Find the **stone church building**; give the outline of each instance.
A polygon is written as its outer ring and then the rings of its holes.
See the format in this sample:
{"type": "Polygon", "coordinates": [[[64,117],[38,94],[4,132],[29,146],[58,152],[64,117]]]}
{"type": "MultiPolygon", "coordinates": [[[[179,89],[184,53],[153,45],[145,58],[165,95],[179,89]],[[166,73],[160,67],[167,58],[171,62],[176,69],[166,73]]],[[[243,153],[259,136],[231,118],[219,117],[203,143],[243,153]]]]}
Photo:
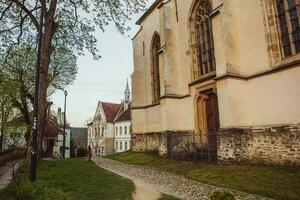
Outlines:
{"type": "Polygon", "coordinates": [[[195,146],[191,151],[205,150],[212,143],[216,149],[218,161],[260,161],[279,164],[300,164],[300,28],[299,24],[300,16],[300,0],[156,0],[137,22],[140,27],[139,32],[133,37],[134,61],[134,71],[132,75],[132,88],[133,92],[132,109],[132,124],[133,128],[132,147],[134,151],[156,151],[163,155],[167,155],[174,150],[186,149],[188,145],[195,146]],[[185,143],[177,140],[169,140],[175,135],[185,135],[194,133],[194,138],[188,137],[185,143]]]}

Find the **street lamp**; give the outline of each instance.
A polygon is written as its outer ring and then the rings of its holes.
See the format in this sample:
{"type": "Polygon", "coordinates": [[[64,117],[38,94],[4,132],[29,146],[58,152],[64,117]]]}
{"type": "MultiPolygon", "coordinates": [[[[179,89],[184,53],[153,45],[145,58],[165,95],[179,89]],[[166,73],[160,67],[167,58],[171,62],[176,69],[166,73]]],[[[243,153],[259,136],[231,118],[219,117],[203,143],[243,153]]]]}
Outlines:
{"type": "Polygon", "coordinates": [[[63,134],[63,160],[65,157],[65,147],[66,133],[65,131],[66,127],[66,103],[67,95],[68,95],[67,91],[64,91],[65,98],[64,105],[64,119],[63,134]]]}

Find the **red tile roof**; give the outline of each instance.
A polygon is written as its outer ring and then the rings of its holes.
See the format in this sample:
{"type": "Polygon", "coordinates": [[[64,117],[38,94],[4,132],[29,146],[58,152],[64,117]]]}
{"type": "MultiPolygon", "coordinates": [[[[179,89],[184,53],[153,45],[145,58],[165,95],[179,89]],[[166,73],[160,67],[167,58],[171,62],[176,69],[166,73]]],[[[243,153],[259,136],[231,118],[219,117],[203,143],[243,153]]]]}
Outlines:
{"type": "Polygon", "coordinates": [[[121,106],[120,104],[109,103],[105,102],[101,102],[106,118],[107,122],[113,122],[121,106]]]}
{"type": "Polygon", "coordinates": [[[46,121],[45,128],[45,137],[50,138],[56,138],[58,134],[62,131],[59,127],[56,121],[55,122],[52,118],[48,118],[46,121]]]}
{"type": "Polygon", "coordinates": [[[128,109],[122,112],[114,121],[117,122],[123,121],[127,121],[131,120],[130,108],[128,108],[128,109]]]}

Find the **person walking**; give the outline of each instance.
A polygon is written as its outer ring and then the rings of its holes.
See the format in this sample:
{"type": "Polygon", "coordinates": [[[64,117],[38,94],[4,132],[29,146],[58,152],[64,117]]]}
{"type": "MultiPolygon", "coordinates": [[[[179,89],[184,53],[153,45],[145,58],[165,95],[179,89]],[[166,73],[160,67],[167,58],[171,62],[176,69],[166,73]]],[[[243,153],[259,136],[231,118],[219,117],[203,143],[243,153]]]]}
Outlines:
{"type": "Polygon", "coordinates": [[[88,161],[91,161],[92,155],[92,150],[90,144],[88,147],[88,161]]]}

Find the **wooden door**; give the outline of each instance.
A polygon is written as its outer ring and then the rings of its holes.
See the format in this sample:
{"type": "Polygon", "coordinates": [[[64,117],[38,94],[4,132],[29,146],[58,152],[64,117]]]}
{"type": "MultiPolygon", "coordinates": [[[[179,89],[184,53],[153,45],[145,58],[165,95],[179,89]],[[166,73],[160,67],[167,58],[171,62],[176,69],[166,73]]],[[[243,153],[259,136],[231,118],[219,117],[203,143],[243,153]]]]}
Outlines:
{"type": "Polygon", "coordinates": [[[217,147],[217,132],[220,126],[219,119],[218,103],[217,96],[213,93],[209,93],[208,96],[206,103],[206,116],[207,128],[206,135],[208,142],[209,146],[210,144],[210,149],[213,149],[217,147]]]}
{"type": "Polygon", "coordinates": [[[208,97],[206,101],[206,115],[207,131],[212,132],[216,132],[219,128],[220,127],[219,120],[219,116],[218,105],[217,96],[213,93],[211,93],[207,95],[208,97]]]}

